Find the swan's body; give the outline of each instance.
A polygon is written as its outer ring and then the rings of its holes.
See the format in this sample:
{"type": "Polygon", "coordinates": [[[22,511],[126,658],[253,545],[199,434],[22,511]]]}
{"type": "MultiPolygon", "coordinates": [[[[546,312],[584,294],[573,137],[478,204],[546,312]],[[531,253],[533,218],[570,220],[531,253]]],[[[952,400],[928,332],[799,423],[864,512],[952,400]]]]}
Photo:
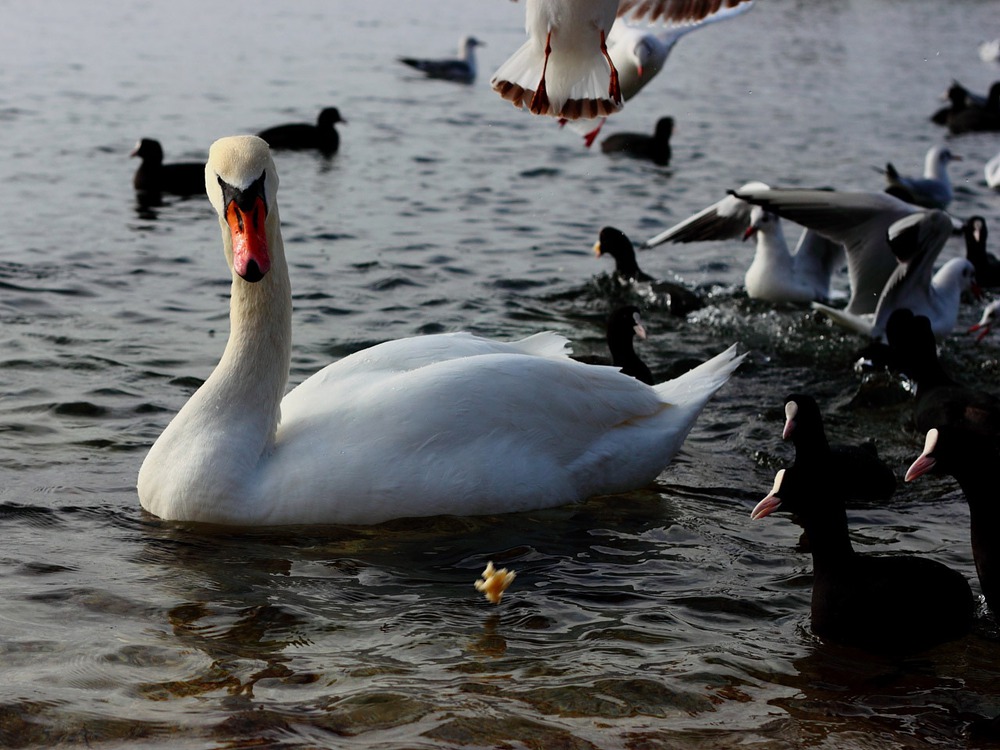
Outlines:
{"type": "Polygon", "coordinates": [[[563,338],[547,332],[510,344],[463,334],[444,334],[395,340],[358,352],[319,371],[284,397],[291,351],[291,295],[276,202],[277,176],[266,144],[252,135],[219,140],[211,149],[205,183],[221,221],[224,247],[233,275],[230,337],[219,365],[163,432],[144,461],[137,483],[142,507],[164,519],[248,526],[323,523],[375,523],[397,517],[505,512],[560,505],[594,495],[627,491],[651,482],[676,453],[705,403],[741,362],[733,347],[676,380],[650,387],[609,367],[595,367],[569,360],[563,338]]]}

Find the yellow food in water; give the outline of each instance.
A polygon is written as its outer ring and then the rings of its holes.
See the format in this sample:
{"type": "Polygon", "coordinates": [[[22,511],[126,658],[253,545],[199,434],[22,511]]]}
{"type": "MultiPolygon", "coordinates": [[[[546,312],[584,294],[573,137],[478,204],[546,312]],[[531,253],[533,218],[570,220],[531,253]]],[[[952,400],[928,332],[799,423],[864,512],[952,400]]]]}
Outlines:
{"type": "Polygon", "coordinates": [[[516,573],[504,569],[496,570],[490,560],[481,576],[475,583],[475,588],[484,594],[489,601],[495,604],[499,603],[504,593],[516,577],[516,573]]]}

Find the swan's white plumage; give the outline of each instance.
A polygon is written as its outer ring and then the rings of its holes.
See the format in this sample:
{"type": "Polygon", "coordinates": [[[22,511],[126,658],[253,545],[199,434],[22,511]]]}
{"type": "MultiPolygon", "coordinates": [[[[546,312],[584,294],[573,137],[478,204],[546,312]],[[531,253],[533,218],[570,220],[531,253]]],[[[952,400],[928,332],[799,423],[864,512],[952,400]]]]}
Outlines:
{"type": "MultiPolygon", "coordinates": [[[[206,180],[213,205],[224,215],[219,179],[246,187],[265,171],[271,271],[255,284],[233,275],[230,339],[219,365],[156,441],[139,472],[138,490],[143,507],[164,519],[238,525],[278,525],[320,523],[373,523],[406,516],[495,513],[558,505],[592,496],[629,490],[651,482],[676,453],[703,406],[741,362],[733,347],[677,379],[651,388],[613,368],[584,365],[568,358],[565,338],[548,332],[508,344],[461,333],[400,339],[362,350],[324,368],[282,398],[290,362],[291,301],[274,197],[277,181],[266,145],[251,136],[217,141],[210,154],[206,180]]],[[[223,222],[224,245],[232,267],[232,241],[223,222]]]]}

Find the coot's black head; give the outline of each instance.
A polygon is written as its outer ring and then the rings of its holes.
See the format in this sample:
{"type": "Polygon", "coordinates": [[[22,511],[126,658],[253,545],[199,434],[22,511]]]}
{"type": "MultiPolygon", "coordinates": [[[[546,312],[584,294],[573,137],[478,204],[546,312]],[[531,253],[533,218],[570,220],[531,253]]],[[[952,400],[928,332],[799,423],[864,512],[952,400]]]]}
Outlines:
{"type": "Polygon", "coordinates": [[[958,427],[943,425],[927,431],[922,453],[910,466],[905,475],[905,481],[909,482],[929,472],[954,476],[963,474],[969,469],[976,469],[976,474],[982,476],[984,468],[991,469],[996,462],[996,453],[985,438],[958,427]]]}
{"type": "Polygon", "coordinates": [[[963,232],[966,240],[967,256],[970,260],[977,257],[985,254],[988,234],[986,222],[984,218],[980,216],[972,216],[964,222],[963,232]]]}
{"type": "Polygon", "coordinates": [[[342,119],[338,109],[332,107],[323,109],[318,116],[318,127],[322,129],[327,129],[331,128],[338,123],[346,123],[346,121],[342,119]]]}
{"type": "Polygon", "coordinates": [[[598,240],[594,247],[594,251],[599,257],[606,254],[615,259],[617,273],[627,278],[638,278],[641,274],[635,256],[634,246],[628,237],[623,232],[613,227],[607,226],[601,229],[598,240]]]}
{"type": "Polygon", "coordinates": [[[134,157],[138,157],[145,163],[160,164],[163,160],[163,152],[161,144],[157,140],[144,138],[137,143],[130,156],[134,157]]]}
{"type": "Polygon", "coordinates": [[[673,118],[668,116],[659,119],[655,128],[655,133],[658,138],[667,139],[672,135],[675,123],[673,118]]]}
{"type": "Polygon", "coordinates": [[[613,340],[622,341],[630,341],[634,336],[643,341],[646,337],[646,330],[642,322],[640,311],[638,307],[629,305],[616,308],[609,317],[607,327],[607,333],[609,341],[613,340]]]}
{"type": "Polygon", "coordinates": [[[817,440],[822,440],[825,444],[825,437],[821,413],[817,403],[814,398],[807,394],[790,394],[785,400],[785,424],[783,429],[782,438],[787,439],[791,438],[795,443],[817,440]]]}

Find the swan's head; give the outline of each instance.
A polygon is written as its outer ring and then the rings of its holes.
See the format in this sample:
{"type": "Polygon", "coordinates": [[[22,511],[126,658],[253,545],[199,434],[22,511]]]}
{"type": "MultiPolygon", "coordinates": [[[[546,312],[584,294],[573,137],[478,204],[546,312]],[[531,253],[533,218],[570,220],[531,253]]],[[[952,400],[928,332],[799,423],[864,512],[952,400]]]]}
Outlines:
{"type": "Polygon", "coordinates": [[[233,271],[245,281],[256,282],[262,279],[271,267],[272,253],[281,251],[271,239],[276,236],[278,217],[276,197],[278,182],[277,173],[266,142],[255,136],[234,136],[217,140],[211,147],[206,168],[206,189],[209,199],[219,215],[223,229],[224,243],[227,259],[233,271]]]}

